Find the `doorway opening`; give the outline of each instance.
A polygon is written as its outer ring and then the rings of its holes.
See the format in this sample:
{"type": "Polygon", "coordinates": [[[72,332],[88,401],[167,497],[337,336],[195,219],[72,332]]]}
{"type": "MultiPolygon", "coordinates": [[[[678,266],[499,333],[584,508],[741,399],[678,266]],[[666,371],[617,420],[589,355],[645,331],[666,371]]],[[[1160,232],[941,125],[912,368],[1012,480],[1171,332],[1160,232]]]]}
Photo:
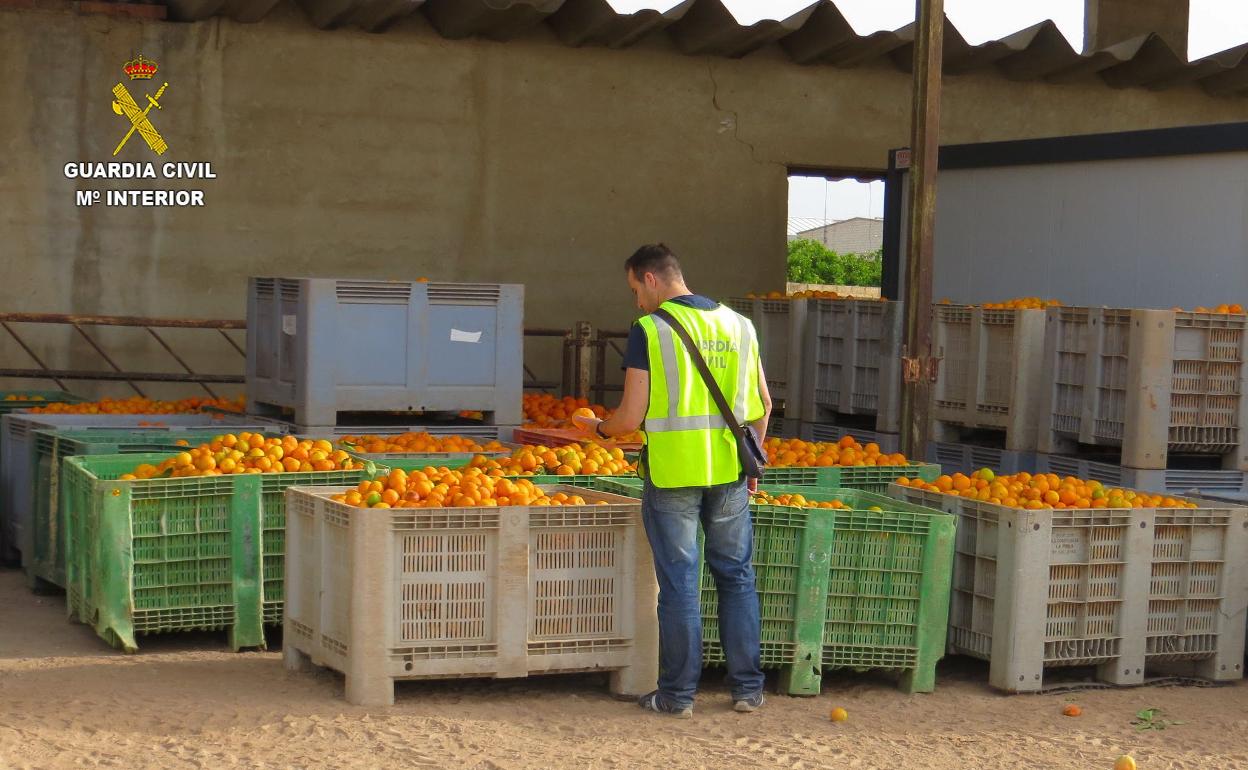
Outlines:
{"type": "Polygon", "coordinates": [[[789,175],[789,194],[787,240],[787,293],[807,291],[834,291],[843,296],[879,297],[882,280],[885,200],[884,174],[864,172],[849,173],[823,169],[791,169],[789,175]]]}

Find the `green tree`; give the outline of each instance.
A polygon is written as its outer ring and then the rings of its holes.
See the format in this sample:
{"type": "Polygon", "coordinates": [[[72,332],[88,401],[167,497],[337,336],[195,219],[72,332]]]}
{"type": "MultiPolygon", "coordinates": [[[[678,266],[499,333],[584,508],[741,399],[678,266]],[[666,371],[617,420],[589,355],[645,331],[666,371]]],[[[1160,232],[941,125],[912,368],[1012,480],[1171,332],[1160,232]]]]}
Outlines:
{"type": "Polygon", "coordinates": [[[880,286],[882,274],[882,249],[866,255],[854,254],[839,254],[828,249],[816,240],[800,239],[788,242],[787,274],[789,281],[795,283],[865,286],[880,286]]]}

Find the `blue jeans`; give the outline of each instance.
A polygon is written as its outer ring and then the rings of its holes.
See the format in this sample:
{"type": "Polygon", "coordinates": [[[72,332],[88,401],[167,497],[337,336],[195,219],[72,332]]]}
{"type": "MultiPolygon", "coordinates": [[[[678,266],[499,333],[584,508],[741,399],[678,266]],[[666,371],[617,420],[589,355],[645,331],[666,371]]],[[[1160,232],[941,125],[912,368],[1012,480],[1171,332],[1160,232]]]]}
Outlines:
{"type": "Polygon", "coordinates": [[[679,707],[692,705],[702,667],[702,645],[697,533],[699,521],[704,531],[705,560],[717,587],[720,636],[726,659],[727,678],[734,701],[762,691],[764,679],[760,662],[760,614],[752,558],[752,530],[745,477],[736,482],[712,487],[658,488],[646,481],[642,499],[643,522],[652,548],[659,589],[658,604],[660,658],[658,688],[666,700],[679,707]]]}

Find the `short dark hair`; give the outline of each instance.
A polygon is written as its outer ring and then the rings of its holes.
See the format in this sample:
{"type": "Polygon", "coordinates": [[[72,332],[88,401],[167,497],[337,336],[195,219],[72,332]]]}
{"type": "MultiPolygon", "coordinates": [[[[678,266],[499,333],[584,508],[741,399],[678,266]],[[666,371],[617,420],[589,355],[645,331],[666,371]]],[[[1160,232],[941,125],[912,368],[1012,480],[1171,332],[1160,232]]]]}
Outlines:
{"type": "Polygon", "coordinates": [[[636,279],[641,280],[645,273],[652,273],[669,281],[683,278],[681,267],[675,255],[668,246],[662,243],[643,245],[625,261],[625,270],[636,279]]]}

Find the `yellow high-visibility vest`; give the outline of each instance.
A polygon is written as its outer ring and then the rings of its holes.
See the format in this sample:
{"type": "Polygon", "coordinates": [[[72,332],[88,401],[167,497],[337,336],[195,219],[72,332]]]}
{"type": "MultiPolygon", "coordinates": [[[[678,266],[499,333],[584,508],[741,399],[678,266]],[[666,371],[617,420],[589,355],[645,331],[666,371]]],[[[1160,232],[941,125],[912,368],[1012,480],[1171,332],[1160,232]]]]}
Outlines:
{"type": "MultiPolygon", "coordinates": [[[[646,335],[650,371],[649,404],[645,419],[647,443],[646,473],[652,485],[663,488],[716,486],[738,480],[741,470],[736,442],[696,367],[684,342],[663,320],[649,314],[638,321],[646,335]]],[[[706,311],[667,301],[662,306],[687,330],[700,349],[737,420],[744,425],[761,418],[763,411],[758,379],[759,355],[756,334],[751,321],[725,306],[706,311]]]]}

